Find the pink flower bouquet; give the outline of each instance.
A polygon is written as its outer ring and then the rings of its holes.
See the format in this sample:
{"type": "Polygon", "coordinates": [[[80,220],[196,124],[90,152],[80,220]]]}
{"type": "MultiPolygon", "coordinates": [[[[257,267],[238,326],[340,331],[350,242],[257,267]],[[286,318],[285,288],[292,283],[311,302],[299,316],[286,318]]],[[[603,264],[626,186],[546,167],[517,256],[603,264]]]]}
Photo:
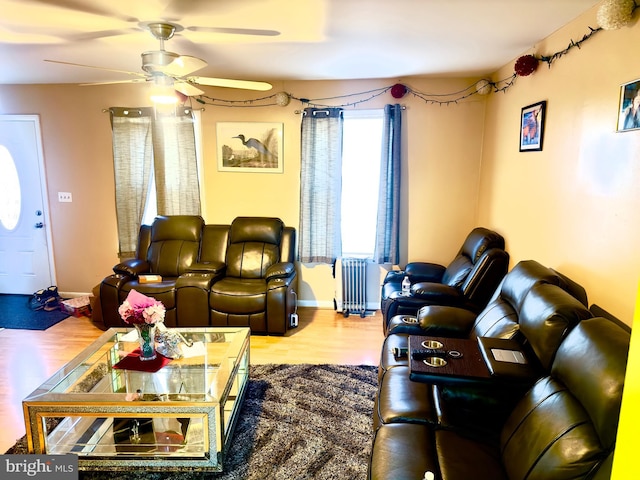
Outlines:
{"type": "Polygon", "coordinates": [[[144,295],[132,288],[127,297],[118,310],[119,314],[124,321],[129,324],[145,324],[153,325],[164,321],[166,311],[164,305],[159,301],[155,299],[144,295]]]}

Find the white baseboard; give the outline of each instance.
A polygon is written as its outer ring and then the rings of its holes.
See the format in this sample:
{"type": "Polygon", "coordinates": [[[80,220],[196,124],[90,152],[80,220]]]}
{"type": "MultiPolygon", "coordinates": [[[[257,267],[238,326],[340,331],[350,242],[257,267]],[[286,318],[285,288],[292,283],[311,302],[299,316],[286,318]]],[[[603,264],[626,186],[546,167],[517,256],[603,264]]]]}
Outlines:
{"type": "MultiPolygon", "coordinates": [[[[335,305],[333,300],[328,301],[308,300],[298,300],[298,307],[308,307],[322,309],[335,309],[335,305]]],[[[371,302],[367,302],[367,310],[380,310],[380,303],[371,302]]]]}
{"type": "Polygon", "coordinates": [[[59,292],[59,295],[63,298],[74,298],[86,296],[92,296],[94,295],[90,292],[59,292]]]}
{"type": "Polygon", "coordinates": [[[323,309],[334,309],[334,305],[333,301],[328,301],[308,300],[298,300],[298,307],[309,307],[323,309]]]}

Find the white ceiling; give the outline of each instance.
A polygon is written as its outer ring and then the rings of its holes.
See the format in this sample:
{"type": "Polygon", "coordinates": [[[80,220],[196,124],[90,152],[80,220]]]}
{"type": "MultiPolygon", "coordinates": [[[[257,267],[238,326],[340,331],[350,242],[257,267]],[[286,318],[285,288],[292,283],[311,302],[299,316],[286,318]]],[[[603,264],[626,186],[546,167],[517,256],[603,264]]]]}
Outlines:
{"type": "Polygon", "coordinates": [[[45,59],[76,63],[119,70],[141,72],[140,52],[158,49],[159,42],[138,26],[140,22],[163,20],[174,22],[185,28],[164,44],[167,50],[204,59],[210,64],[196,75],[253,80],[302,80],[380,78],[399,79],[413,75],[479,76],[494,71],[528,50],[541,40],[595,5],[599,0],[0,0],[0,84],[52,83],[75,83],[124,80],[127,74],[105,70],[46,63],[45,59]],[[189,30],[193,27],[216,27],[277,30],[278,36],[224,34],[189,30]]]}

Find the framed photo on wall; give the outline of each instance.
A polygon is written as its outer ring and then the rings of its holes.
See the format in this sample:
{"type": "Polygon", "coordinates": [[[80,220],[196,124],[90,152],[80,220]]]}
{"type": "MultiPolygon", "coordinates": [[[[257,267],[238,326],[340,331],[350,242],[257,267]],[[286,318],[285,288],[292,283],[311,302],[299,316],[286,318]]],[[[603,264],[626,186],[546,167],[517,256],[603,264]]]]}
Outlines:
{"type": "Polygon", "coordinates": [[[617,126],[617,131],[623,131],[632,130],[640,128],[640,79],[622,85],[620,93],[619,110],[617,126]]]}
{"type": "Polygon", "coordinates": [[[283,123],[251,122],[218,122],[216,126],[218,159],[218,170],[229,172],[278,173],[283,173],[283,123]]]}
{"type": "Polygon", "coordinates": [[[546,111],[546,101],[539,102],[522,108],[521,114],[520,137],[520,151],[542,151],[544,133],[544,126],[546,111]]]}

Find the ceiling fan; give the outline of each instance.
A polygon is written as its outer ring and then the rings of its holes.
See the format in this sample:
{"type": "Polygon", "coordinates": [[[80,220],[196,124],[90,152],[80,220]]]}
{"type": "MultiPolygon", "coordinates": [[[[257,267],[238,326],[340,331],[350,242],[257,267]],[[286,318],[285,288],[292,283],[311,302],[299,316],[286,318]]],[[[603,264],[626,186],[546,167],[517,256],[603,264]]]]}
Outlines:
{"type": "MultiPolygon", "coordinates": [[[[182,55],[165,50],[164,42],[172,38],[175,33],[184,29],[178,24],[163,21],[161,22],[143,22],[138,25],[148,31],[160,42],[159,50],[146,51],[141,54],[143,73],[126,71],[54,60],[44,60],[53,63],[99,69],[126,74],[133,77],[127,80],[88,83],[83,85],[95,85],[150,82],[155,90],[164,92],[163,95],[176,91],[187,97],[201,95],[205,92],[195,85],[223,87],[263,91],[271,89],[272,85],[266,82],[195,76],[193,73],[207,66],[207,62],[194,56],[182,55]]],[[[155,101],[162,102],[161,98],[158,94],[155,101]]],[[[275,30],[272,34],[279,34],[275,30]]]]}

